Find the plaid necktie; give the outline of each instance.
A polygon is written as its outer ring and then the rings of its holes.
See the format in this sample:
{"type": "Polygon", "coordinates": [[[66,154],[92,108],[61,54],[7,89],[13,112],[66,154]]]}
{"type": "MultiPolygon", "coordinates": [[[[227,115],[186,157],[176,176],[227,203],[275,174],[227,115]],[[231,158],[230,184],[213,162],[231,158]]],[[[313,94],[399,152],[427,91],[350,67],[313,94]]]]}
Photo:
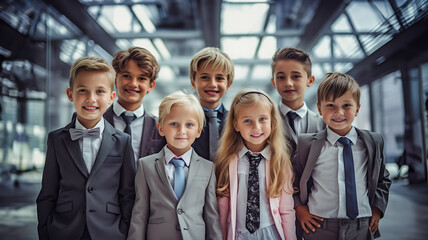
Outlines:
{"type": "Polygon", "coordinates": [[[247,204],[246,223],[246,227],[248,231],[252,234],[260,227],[260,194],[259,185],[258,166],[263,157],[260,153],[258,156],[254,156],[249,152],[247,152],[246,155],[248,157],[250,165],[249,172],[248,183],[247,204]]]}

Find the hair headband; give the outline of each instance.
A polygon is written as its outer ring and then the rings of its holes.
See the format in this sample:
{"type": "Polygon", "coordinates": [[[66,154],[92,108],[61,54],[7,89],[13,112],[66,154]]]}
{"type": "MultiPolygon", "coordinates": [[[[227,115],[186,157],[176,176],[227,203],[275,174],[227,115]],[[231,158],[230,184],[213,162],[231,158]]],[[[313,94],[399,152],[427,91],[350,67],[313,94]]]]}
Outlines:
{"type": "Polygon", "coordinates": [[[249,91],[247,92],[246,92],[240,95],[237,99],[239,101],[241,101],[242,97],[243,97],[249,94],[257,94],[265,96],[269,101],[271,99],[265,94],[261,92],[257,91],[249,91]]]}

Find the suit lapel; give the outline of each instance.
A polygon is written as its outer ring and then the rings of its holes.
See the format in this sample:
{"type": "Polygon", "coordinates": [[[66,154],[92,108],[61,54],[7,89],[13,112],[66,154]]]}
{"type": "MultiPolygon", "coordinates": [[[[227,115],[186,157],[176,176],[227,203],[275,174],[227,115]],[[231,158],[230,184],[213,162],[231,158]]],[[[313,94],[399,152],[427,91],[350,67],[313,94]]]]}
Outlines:
{"type": "Polygon", "coordinates": [[[166,174],[165,167],[165,156],[163,148],[157,155],[156,157],[155,164],[155,168],[160,179],[162,183],[169,191],[175,199],[177,199],[173,189],[170,183],[166,174]]]}
{"type": "Polygon", "coordinates": [[[298,143],[297,142],[297,136],[293,130],[292,132],[291,126],[289,124],[288,118],[281,113],[282,114],[280,114],[283,120],[284,128],[284,129],[286,133],[286,137],[290,140],[288,141],[293,141],[294,144],[298,143]]]}
{"type": "Polygon", "coordinates": [[[144,120],[141,140],[140,147],[140,156],[138,157],[146,156],[149,150],[150,144],[149,144],[152,139],[151,139],[153,128],[153,127],[155,124],[153,118],[151,118],[145,111],[144,116],[144,120]]]}
{"type": "Polygon", "coordinates": [[[186,193],[186,189],[191,188],[190,185],[191,185],[193,181],[192,181],[194,177],[200,170],[199,170],[201,162],[200,163],[200,158],[193,149],[190,163],[190,166],[188,170],[188,174],[185,188],[183,193],[183,197],[186,193]]]}
{"type": "Polygon", "coordinates": [[[114,122],[113,118],[114,114],[113,109],[113,104],[109,106],[103,116],[107,122],[108,122],[113,126],[114,126],[114,122]]]}
{"type": "Polygon", "coordinates": [[[73,120],[73,122],[67,125],[63,130],[64,131],[63,140],[65,147],[68,151],[72,159],[75,163],[78,168],[85,177],[88,178],[89,174],[82,155],[78,140],[74,141],[72,141],[69,133],[69,129],[75,126],[73,120]]]}
{"type": "Polygon", "coordinates": [[[314,136],[315,140],[311,144],[304,170],[303,171],[301,178],[302,179],[300,185],[300,191],[302,191],[302,199],[307,199],[307,189],[301,186],[306,186],[308,181],[310,177],[316,162],[321,152],[324,143],[327,136],[327,132],[328,131],[324,130],[314,136]]]}
{"type": "Polygon", "coordinates": [[[314,117],[312,117],[313,114],[311,110],[308,109],[306,116],[307,124],[307,129],[305,129],[305,133],[308,133],[317,132],[317,119],[314,117]]]}
{"type": "MultiPolygon", "coordinates": [[[[370,201],[374,196],[376,187],[374,186],[374,182],[372,181],[373,177],[374,169],[377,166],[374,166],[375,160],[377,157],[377,153],[378,153],[377,149],[373,149],[375,145],[372,138],[366,131],[362,131],[357,128],[356,129],[356,130],[361,139],[364,143],[367,150],[368,163],[367,164],[367,179],[369,194],[370,201]]],[[[376,178],[377,180],[377,175],[376,178]]]]}
{"type": "Polygon", "coordinates": [[[94,173],[99,170],[99,169],[110,152],[113,147],[116,140],[113,136],[115,132],[115,130],[109,123],[105,122],[105,127],[103,132],[103,136],[101,144],[92,169],[90,173],[94,173]]]}

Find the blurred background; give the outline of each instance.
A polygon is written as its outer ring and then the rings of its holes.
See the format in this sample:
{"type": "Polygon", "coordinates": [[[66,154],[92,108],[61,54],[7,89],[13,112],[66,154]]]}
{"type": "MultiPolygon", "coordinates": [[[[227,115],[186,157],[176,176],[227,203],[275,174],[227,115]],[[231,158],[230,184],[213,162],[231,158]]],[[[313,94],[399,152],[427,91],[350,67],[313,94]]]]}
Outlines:
{"type": "Polygon", "coordinates": [[[280,97],[270,83],[272,75],[270,64],[275,50],[285,47],[296,47],[306,50],[311,56],[315,84],[307,90],[306,101],[311,109],[316,110],[316,89],[326,72],[335,71],[348,73],[359,82],[362,92],[362,106],[355,125],[384,135],[387,166],[394,181],[388,215],[382,223],[386,229],[383,239],[423,239],[427,232],[417,224],[428,224],[428,206],[427,165],[428,65],[428,0],[280,0],[262,1],[218,0],[0,0],[0,233],[2,239],[36,239],[36,221],[34,201],[40,188],[41,172],[44,165],[47,133],[65,125],[70,121],[74,109],[65,94],[70,67],[76,59],[88,55],[101,57],[111,62],[113,53],[134,46],[147,48],[157,59],[161,68],[156,88],[143,99],[144,107],[155,115],[162,98],[177,90],[192,92],[189,76],[189,64],[193,55],[206,46],[218,47],[230,55],[235,65],[235,81],[223,99],[227,109],[236,92],[243,88],[254,88],[266,91],[279,103],[280,97]],[[402,206],[411,206],[412,212],[402,206]],[[395,217],[404,218],[397,223],[395,217]]]}

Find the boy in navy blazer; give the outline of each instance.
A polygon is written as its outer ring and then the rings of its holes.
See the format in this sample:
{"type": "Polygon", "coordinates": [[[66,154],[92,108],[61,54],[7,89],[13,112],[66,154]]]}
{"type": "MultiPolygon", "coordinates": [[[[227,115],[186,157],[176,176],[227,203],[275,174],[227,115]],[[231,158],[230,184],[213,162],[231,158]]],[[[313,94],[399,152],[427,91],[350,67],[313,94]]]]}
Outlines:
{"type": "Polygon", "coordinates": [[[104,112],[115,96],[113,89],[115,72],[113,68],[102,59],[94,57],[84,57],[75,62],[70,72],[70,82],[66,92],[69,99],[73,103],[77,114],[75,119],[65,127],[49,133],[47,145],[46,161],[43,173],[42,187],[37,198],[38,231],[39,239],[68,239],[72,240],[81,239],[126,239],[135,197],[134,187],[135,165],[130,136],[113,128],[103,117],[104,112]]]}
{"type": "Polygon", "coordinates": [[[291,147],[292,158],[296,149],[297,137],[303,133],[316,133],[324,129],[325,125],[320,116],[308,108],[304,100],[306,89],[314,84],[315,78],[311,73],[311,61],[309,55],[301,49],[291,48],[284,48],[277,51],[273,57],[271,66],[272,68],[272,75],[271,82],[273,86],[277,91],[281,97],[281,101],[278,105],[279,110],[283,119],[286,137],[291,147]]]}
{"type": "Polygon", "coordinates": [[[387,206],[390,184],[389,173],[385,168],[384,145],[383,138],[379,134],[356,128],[351,125],[360,108],[360,90],[358,85],[352,77],[341,73],[329,73],[317,90],[318,98],[317,106],[320,114],[328,127],[319,133],[315,134],[304,134],[299,136],[295,158],[293,162],[295,173],[294,187],[298,190],[294,196],[296,215],[304,231],[303,235],[304,239],[332,240],[337,239],[371,239],[380,236],[378,229],[379,220],[383,217],[387,206]]]}
{"type": "Polygon", "coordinates": [[[144,109],[143,102],[144,97],[155,88],[158,74],[160,68],[154,56],[148,50],[138,47],[132,47],[127,50],[123,50],[116,53],[112,62],[112,66],[116,72],[115,84],[117,92],[118,98],[105,112],[104,117],[107,121],[117,129],[125,132],[131,135],[133,149],[135,160],[145,156],[159,152],[166,143],[164,138],[159,135],[156,126],[156,119],[149,112],[144,109]]]}
{"type": "Polygon", "coordinates": [[[207,47],[196,53],[192,59],[190,65],[190,72],[191,86],[195,89],[205,114],[206,122],[203,127],[202,135],[196,139],[192,146],[199,156],[209,160],[214,161],[214,154],[217,150],[219,140],[228,112],[222,103],[222,98],[233,83],[234,75],[234,66],[232,61],[228,55],[217,48],[211,47],[207,47]]]}

